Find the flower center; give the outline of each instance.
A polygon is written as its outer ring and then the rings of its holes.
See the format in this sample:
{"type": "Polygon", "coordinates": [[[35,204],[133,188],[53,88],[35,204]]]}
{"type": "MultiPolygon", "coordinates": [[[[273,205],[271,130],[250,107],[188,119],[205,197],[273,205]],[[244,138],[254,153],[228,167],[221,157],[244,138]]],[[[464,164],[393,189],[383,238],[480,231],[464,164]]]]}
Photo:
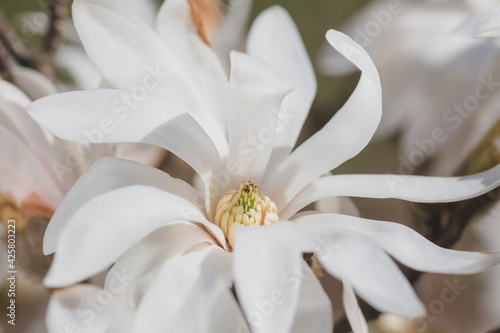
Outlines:
{"type": "Polygon", "coordinates": [[[258,192],[258,188],[251,181],[242,183],[238,191],[234,190],[229,191],[218,203],[215,218],[215,224],[221,228],[230,245],[233,246],[235,230],[239,225],[250,226],[268,225],[279,220],[276,204],[268,197],[258,192]]]}

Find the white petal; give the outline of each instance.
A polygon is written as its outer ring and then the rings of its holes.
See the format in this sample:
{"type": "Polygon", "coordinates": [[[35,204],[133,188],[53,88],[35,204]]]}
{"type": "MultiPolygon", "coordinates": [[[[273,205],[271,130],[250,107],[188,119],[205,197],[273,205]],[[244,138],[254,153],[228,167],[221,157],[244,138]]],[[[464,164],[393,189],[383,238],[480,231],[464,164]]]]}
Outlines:
{"type": "Polygon", "coordinates": [[[89,277],[108,267],[126,251],[148,234],[159,227],[177,220],[186,220],[200,223],[206,226],[219,240],[223,237],[222,230],[206,220],[202,213],[195,206],[185,199],[152,186],[136,185],[114,189],[88,200],[69,220],[61,233],[53,263],[44,281],[47,286],[59,286],[71,284],[89,277]]]}
{"type": "Polygon", "coordinates": [[[150,281],[156,276],[156,270],[166,261],[174,256],[179,255],[196,245],[205,242],[210,244],[215,244],[215,240],[202,228],[194,224],[187,222],[177,222],[157,229],[146,237],[120,257],[110,270],[106,277],[105,285],[106,289],[112,290],[114,294],[131,304],[137,305],[150,281]]]}
{"type": "Polygon", "coordinates": [[[240,50],[244,45],[247,25],[252,11],[253,0],[247,0],[245,1],[232,1],[227,4],[223,20],[217,34],[212,39],[212,44],[223,64],[225,68],[229,69],[229,53],[233,50],[240,50]]]}
{"type": "Polygon", "coordinates": [[[372,220],[337,214],[317,214],[296,218],[295,222],[309,234],[318,236],[327,231],[333,233],[339,228],[357,233],[366,237],[386,251],[393,257],[408,267],[425,272],[467,274],[480,272],[500,263],[500,252],[493,252],[487,253],[459,251],[442,248],[429,241],[413,230],[398,223],[372,220]]]}
{"type": "Polygon", "coordinates": [[[198,108],[200,112],[211,114],[213,118],[217,120],[217,124],[220,134],[224,134],[226,129],[225,124],[225,100],[228,83],[226,74],[215,51],[202,40],[193,22],[190,5],[187,0],[170,0],[164,2],[157,17],[157,27],[158,33],[163,42],[171,49],[179,68],[183,70],[183,74],[190,82],[185,81],[187,93],[191,101],[195,100],[198,95],[203,104],[191,107],[198,108]]]}
{"type": "MultiPolygon", "coordinates": [[[[192,114],[214,141],[221,155],[227,154],[227,142],[220,124],[214,118],[215,112],[221,112],[222,104],[219,109],[207,112],[208,94],[204,91],[199,89],[197,76],[190,75],[188,69],[195,64],[184,59],[181,63],[176,56],[176,47],[181,47],[177,42],[185,42],[181,38],[173,45],[166,45],[155,31],[137,14],[133,7],[126,2],[118,0],[80,0],[73,3],[73,15],[76,27],[83,44],[90,58],[109,84],[115,88],[135,91],[139,94],[143,91],[168,98],[192,114]]],[[[171,34],[175,33],[187,35],[185,31],[187,24],[181,20],[175,20],[177,24],[171,34]]],[[[165,2],[164,7],[175,8],[179,5],[178,0],[165,2]]],[[[219,90],[215,99],[226,91],[224,86],[212,87],[219,90]]],[[[190,16],[184,15],[180,18],[191,20],[190,16]]],[[[195,56],[203,58],[203,53],[195,56]]],[[[160,17],[166,12],[161,10],[160,17]]],[[[214,69],[212,65],[207,67],[214,69]]],[[[215,74],[216,70],[210,73],[215,74]]],[[[209,109],[214,105],[210,104],[209,109]]]]}
{"type": "Polygon", "coordinates": [[[123,333],[130,332],[130,327],[134,314],[133,309],[128,306],[122,301],[114,296],[111,292],[88,284],[84,284],[71,287],[66,289],[56,290],[51,297],[48,308],[46,318],[46,324],[49,332],[64,332],[99,333],[123,333]]]}
{"type": "Polygon", "coordinates": [[[406,318],[410,318],[422,315],[425,309],[415,294],[410,284],[391,258],[382,250],[380,246],[369,239],[359,234],[342,227],[325,227],[326,223],[318,223],[314,219],[321,219],[323,215],[329,217],[334,215],[320,214],[309,215],[296,219],[300,221],[308,221],[304,223],[296,222],[304,252],[314,252],[327,272],[337,278],[350,284],[361,297],[379,311],[392,313],[406,318]]]}
{"type": "Polygon", "coordinates": [[[282,7],[275,6],[261,13],[255,20],[250,30],[247,43],[247,50],[249,54],[262,60],[277,72],[281,76],[289,81],[295,89],[285,98],[281,110],[282,114],[279,119],[278,128],[274,144],[275,148],[270,163],[270,168],[273,169],[278,166],[281,161],[288,156],[295,144],[316,93],[316,80],[313,68],[298,31],[291,17],[282,7]]]}
{"type": "Polygon", "coordinates": [[[291,332],[299,333],[306,332],[310,332],[321,333],[319,332],[331,333],[333,329],[332,305],[328,296],[324,291],[322,286],[313,272],[307,264],[302,264],[303,274],[298,306],[291,332]]]}
{"type": "Polygon", "coordinates": [[[267,332],[285,332],[291,329],[298,302],[302,275],[301,264],[302,259],[298,247],[298,236],[294,226],[288,222],[278,222],[269,226],[253,227],[239,227],[236,231],[233,265],[235,282],[235,289],[240,304],[244,311],[248,321],[256,333],[267,332]]]}
{"type": "Polygon", "coordinates": [[[36,101],[28,107],[28,111],[37,122],[54,135],[73,141],[98,143],[105,142],[141,142],[155,144],[163,147],[180,157],[201,175],[206,175],[210,169],[218,168],[220,164],[217,151],[213,143],[201,127],[192,117],[170,101],[154,95],[147,94],[143,95],[141,100],[128,105],[123,100],[134,95],[129,92],[116,90],[100,89],[102,90],[71,92],[49,97],[36,101]]]}
{"type": "Polygon", "coordinates": [[[181,180],[170,177],[168,174],[157,169],[133,162],[114,158],[103,158],[92,165],[92,167],[81,177],[68,193],[56,211],[47,228],[44,240],[44,253],[49,254],[56,251],[62,232],[82,206],[94,198],[111,191],[132,186],[139,184],[147,186],[152,186],[171,193],[195,204],[197,208],[203,212],[203,197],[194,189],[188,184],[181,180]]]}
{"type": "Polygon", "coordinates": [[[347,283],[343,283],[343,301],[346,314],[352,329],[353,333],[368,333],[368,327],[367,323],[359,306],[354,292],[351,286],[347,283]]]}
{"type": "Polygon", "coordinates": [[[486,19],[478,28],[476,32],[476,37],[499,37],[500,35],[500,11],[498,11],[486,19]]]}
{"type": "MultiPolygon", "coordinates": [[[[247,332],[246,324],[236,301],[230,290],[230,287],[225,280],[215,275],[208,269],[200,267],[198,257],[206,255],[208,251],[202,251],[191,255],[174,258],[168,261],[161,269],[157,277],[144,296],[138,309],[137,318],[134,324],[133,332],[206,332],[233,332],[242,331],[247,332]]],[[[210,247],[205,250],[212,251],[214,247],[210,247]]]]}
{"type": "Polygon", "coordinates": [[[141,87],[146,76],[158,66],[163,69],[169,58],[167,50],[152,28],[148,24],[127,1],[111,0],[80,0],[73,3],[72,10],[75,27],[89,57],[106,80],[114,87],[121,89],[131,89],[141,87]]]}
{"type": "MultiPolygon", "coordinates": [[[[315,208],[319,211],[325,213],[333,213],[349,215],[354,216],[360,216],[360,212],[351,199],[347,197],[328,197],[323,199],[316,201],[315,204],[315,208]]],[[[285,214],[282,218],[286,219],[285,214]]]]}
{"type": "Polygon", "coordinates": [[[230,147],[228,163],[238,166],[238,172],[233,174],[227,188],[234,188],[246,180],[251,180],[258,184],[266,168],[273,146],[275,131],[273,120],[275,125],[284,98],[291,90],[290,85],[262,62],[245,54],[234,51],[231,54],[231,71],[227,102],[229,141],[230,147]]]}
{"type": "Polygon", "coordinates": [[[154,25],[158,9],[158,2],[153,0],[126,0],[136,11],[144,20],[152,26],[154,25]]]}
{"type": "Polygon", "coordinates": [[[381,93],[380,80],[376,68],[368,55],[363,49],[344,34],[331,30],[327,34],[327,39],[330,43],[334,47],[361,70],[362,74],[357,87],[347,102],[324,127],[295,150],[271,176],[269,180],[269,188],[273,191],[267,191],[268,195],[273,198],[278,207],[283,207],[305,186],[318,177],[335,168],[345,161],[359,153],[368,143],[380,122],[381,112],[381,93]]]}
{"type": "Polygon", "coordinates": [[[123,143],[115,145],[114,149],[115,148],[113,156],[134,161],[151,166],[158,167],[161,163],[165,157],[167,152],[162,148],[155,145],[146,144],[138,143],[123,143]]]}
{"type": "Polygon", "coordinates": [[[337,175],[321,177],[307,185],[286,207],[283,211],[283,218],[290,216],[308,204],[323,198],[334,196],[344,196],[374,198],[395,198],[414,202],[435,203],[451,202],[469,199],[491,191],[500,185],[500,164],[488,170],[474,175],[458,177],[436,177],[386,174],[382,175],[368,175],[364,174],[348,175],[337,175]]]}
{"type": "MultiPolygon", "coordinates": [[[[61,185],[51,172],[53,170],[45,168],[42,162],[35,155],[30,147],[25,144],[19,137],[15,135],[0,123],[0,156],[2,156],[0,163],[0,187],[3,194],[7,194],[13,197],[17,204],[21,204],[23,200],[34,193],[39,196],[42,200],[52,208],[55,209],[65,195],[61,185]]],[[[0,114],[0,121],[3,119],[0,114]]]]}

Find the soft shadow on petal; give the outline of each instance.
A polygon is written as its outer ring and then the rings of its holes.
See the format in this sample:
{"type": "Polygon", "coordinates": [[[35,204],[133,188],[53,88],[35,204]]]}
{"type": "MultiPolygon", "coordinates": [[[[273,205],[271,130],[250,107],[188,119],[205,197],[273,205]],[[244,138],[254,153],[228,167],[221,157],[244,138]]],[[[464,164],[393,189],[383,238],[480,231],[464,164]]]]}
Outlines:
{"type": "Polygon", "coordinates": [[[244,318],[228,284],[216,275],[207,267],[201,267],[200,262],[207,256],[211,256],[214,248],[209,246],[203,250],[184,256],[173,258],[164,264],[156,278],[146,292],[139,306],[136,319],[133,328],[133,332],[177,332],[204,332],[211,333],[248,331],[244,318]]]}
{"type": "Polygon", "coordinates": [[[192,247],[201,243],[216,244],[211,235],[197,225],[187,222],[180,221],[157,229],[143,239],[119,258],[110,270],[106,277],[105,288],[118,291],[115,294],[126,301],[137,306],[145,290],[157,274],[158,270],[165,261],[175,256],[180,255],[192,247]],[[127,278],[124,282],[124,276],[127,278]]]}

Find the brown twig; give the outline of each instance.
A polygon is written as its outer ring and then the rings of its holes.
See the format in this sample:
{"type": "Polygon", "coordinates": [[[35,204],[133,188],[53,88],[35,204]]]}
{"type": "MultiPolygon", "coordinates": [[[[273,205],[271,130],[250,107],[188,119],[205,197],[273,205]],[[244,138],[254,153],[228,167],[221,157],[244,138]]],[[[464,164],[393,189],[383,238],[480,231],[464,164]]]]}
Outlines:
{"type": "Polygon", "coordinates": [[[10,71],[8,55],[6,51],[5,47],[1,41],[0,42],[0,74],[3,79],[12,82],[13,79],[10,71]]]}
{"type": "Polygon", "coordinates": [[[67,10],[64,4],[66,0],[49,0],[48,7],[48,14],[50,22],[46,35],[43,42],[43,51],[50,59],[54,58],[55,54],[63,39],[64,18],[66,15],[67,10]]]}
{"type": "Polygon", "coordinates": [[[14,59],[20,64],[27,67],[36,68],[36,64],[37,60],[35,55],[25,47],[24,43],[20,40],[15,32],[7,20],[2,10],[0,8],[0,39],[5,47],[5,48],[14,59]]]}

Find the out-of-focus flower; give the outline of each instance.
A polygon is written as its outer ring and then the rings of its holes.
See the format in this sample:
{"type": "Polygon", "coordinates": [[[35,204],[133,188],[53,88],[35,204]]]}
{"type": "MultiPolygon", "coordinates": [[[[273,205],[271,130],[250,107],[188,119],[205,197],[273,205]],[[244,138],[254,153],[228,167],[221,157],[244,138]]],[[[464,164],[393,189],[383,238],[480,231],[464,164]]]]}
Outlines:
{"type": "MultiPolygon", "coordinates": [[[[500,85],[500,54],[497,40],[488,38],[487,18],[500,4],[497,0],[485,1],[417,1],[405,2],[384,0],[371,3],[348,22],[342,30],[363,46],[374,60],[380,74],[384,95],[384,112],[377,136],[381,138],[400,132],[401,172],[410,173],[431,157],[430,174],[451,175],[467,157],[491,126],[499,117],[497,106],[500,96],[498,89],[500,85]]],[[[351,71],[352,66],[346,66],[345,62],[325,47],[320,64],[324,74],[341,74],[351,71]]]]}
{"type": "Polygon", "coordinates": [[[91,142],[93,135],[81,134],[98,127],[102,120],[117,121],[113,131],[99,137],[106,142],[141,142],[157,144],[182,157],[202,179],[201,191],[156,169],[125,160],[109,158],[99,160],[76,183],[52,217],[44,241],[45,253],[55,253],[54,262],[44,282],[49,286],[60,287],[79,282],[115,264],[108,275],[105,291],[84,285],[56,293],[47,324],[56,331],[74,319],[80,327],[108,327],[122,332],[125,326],[134,332],[202,328],[207,331],[236,330],[247,323],[237,320],[243,315],[255,332],[297,331],[332,332],[331,308],[324,291],[301,256],[311,252],[328,273],[344,282],[344,304],[356,333],[365,329],[353,290],[378,310],[408,317],[423,315],[424,309],[410,285],[390,256],[416,270],[465,274],[484,270],[500,261],[499,253],[474,253],[445,250],[434,245],[409,228],[393,223],[369,220],[333,213],[297,212],[309,204],[326,197],[347,196],[402,199],[420,202],[442,202],[466,199],[486,192],[499,184],[500,167],[473,176],[453,178],[375,175],[323,175],[361,151],[368,144],[381,118],[381,90],[378,74],[367,53],[348,37],[331,29],[326,40],[362,72],[359,84],[349,100],[321,130],[292,151],[316,91],[315,75],[297,31],[287,12],[276,6],[258,16],[249,33],[247,54],[232,52],[229,80],[225,74],[215,52],[206,43],[193,21],[188,1],[167,0],[159,10],[157,32],[138,18],[130,6],[115,0],[101,1],[76,1],[73,7],[74,22],[89,55],[113,89],[65,93],[40,100],[29,106],[32,117],[52,133],[69,140],[91,142]],[[134,88],[152,68],[161,80],[154,94],[142,92],[141,99],[118,108],[114,102],[120,96],[134,96],[134,88]],[[88,322],[76,311],[87,296],[98,297],[106,294],[112,307],[101,307],[88,322]],[[117,294],[110,290],[121,283],[115,276],[122,270],[129,276],[126,288],[117,294]],[[233,283],[240,310],[231,289],[233,283]],[[192,321],[193,315],[204,320],[192,321]]]}

